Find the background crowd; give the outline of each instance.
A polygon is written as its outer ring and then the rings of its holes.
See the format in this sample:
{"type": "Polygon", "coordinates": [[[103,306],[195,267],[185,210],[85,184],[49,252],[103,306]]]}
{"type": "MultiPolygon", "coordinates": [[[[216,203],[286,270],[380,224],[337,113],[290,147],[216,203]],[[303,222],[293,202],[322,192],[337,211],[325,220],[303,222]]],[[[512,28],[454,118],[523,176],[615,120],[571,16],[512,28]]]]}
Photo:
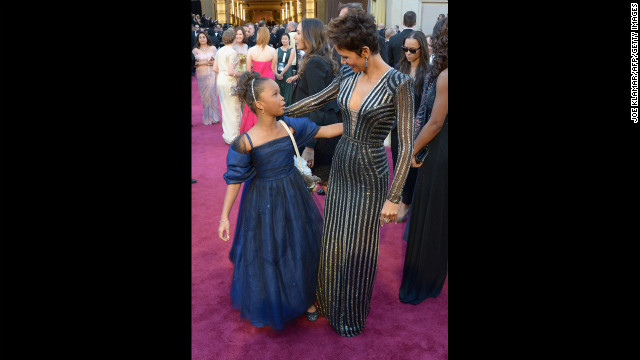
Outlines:
{"type": "MultiPolygon", "coordinates": [[[[427,298],[439,296],[447,274],[448,243],[448,15],[441,14],[432,31],[426,34],[416,29],[416,12],[408,11],[403,15],[402,31],[398,25],[387,28],[368,19],[359,3],[341,5],[339,17],[331,21],[329,26],[314,18],[277,25],[263,21],[234,27],[230,24],[220,24],[204,14],[192,16],[192,73],[197,79],[204,108],[203,125],[222,123],[224,142],[231,144],[256,125],[258,109],[254,90],[241,99],[235,94],[239,79],[243,74],[274,79],[286,106],[285,115],[307,117],[319,127],[346,122],[344,135],[319,139],[309,138],[300,149],[307,164],[321,180],[318,194],[341,193],[342,199],[328,198],[325,210],[325,227],[335,221],[326,216],[334,202],[338,206],[354,206],[356,213],[364,210],[357,204],[345,203],[358,191],[336,175],[334,160],[347,155],[340,138],[344,136],[357,143],[372,144],[377,134],[357,141],[359,123],[370,121],[366,116],[380,116],[374,111],[367,113],[353,109],[342,93],[352,83],[349,91],[373,78],[369,90],[374,95],[362,95],[362,106],[383,109],[391,104],[395,115],[386,115],[376,124],[390,142],[394,180],[386,203],[383,196],[377,209],[378,225],[372,222],[371,238],[366,238],[376,249],[370,256],[376,257],[380,223],[409,221],[404,236],[408,246],[399,297],[402,302],[416,304],[427,298]],[[391,80],[381,86],[400,97],[390,100],[379,96],[378,82],[388,73],[391,80]],[[337,28],[348,29],[352,25],[352,34],[359,34],[360,38],[335,32],[337,28]],[[370,33],[364,30],[364,25],[373,27],[370,33]],[[410,110],[410,114],[402,113],[402,109],[410,110]],[[357,27],[351,22],[362,22],[357,27]],[[337,42],[343,46],[332,47],[337,42]]],[[[342,336],[358,335],[364,326],[363,320],[353,328],[344,329],[332,324],[342,336]]],[[[327,291],[335,292],[330,279],[324,279],[327,291]]],[[[332,311],[320,304],[321,314],[329,317],[332,311]]],[[[388,182],[380,184],[380,195],[388,189],[388,182]]],[[[370,296],[370,289],[363,285],[362,297],[370,296]]],[[[324,232],[322,244],[334,242],[324,232]]],[[[343,228],[346,232],[357,234],[359,229],[343,228]]],[[[362,305],[368,313],[368,302],[362,305]]],[[[375,261],[371,270],[375,276],[375,261]]]]}

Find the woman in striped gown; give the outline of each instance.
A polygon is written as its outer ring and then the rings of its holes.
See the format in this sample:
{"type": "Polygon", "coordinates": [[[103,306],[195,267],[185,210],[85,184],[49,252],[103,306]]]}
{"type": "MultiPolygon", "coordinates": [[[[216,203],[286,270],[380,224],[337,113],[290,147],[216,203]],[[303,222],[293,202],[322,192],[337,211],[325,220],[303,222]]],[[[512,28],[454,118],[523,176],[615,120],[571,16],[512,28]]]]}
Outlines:
{"type": "Polygon", "coordinates": [[[375,22],[373,16],[361,10],[351,9],[346,16],[333,19],[327,26],[328,38],[342,57],[342,67],[332,83],[322,91],[286,108],[285,116],[297,116],[317,109],[337,98],[344,122],[344,133],[335,150],[325,203],[321,257],[319,266],[317,296],[319,313],[328,319],[331,326],[342,336],[354,336],[362,333],[370,307],[370,302],[377,268],[380,226],[396,220],[403,187],[410,167],[413,139],[413,79],[388,66],[380,56],[375,22]],[[383,142],[393,125],[397,121],[399,141],[399,154],[392,185],[389,190],[389,166],[383,142]]]}

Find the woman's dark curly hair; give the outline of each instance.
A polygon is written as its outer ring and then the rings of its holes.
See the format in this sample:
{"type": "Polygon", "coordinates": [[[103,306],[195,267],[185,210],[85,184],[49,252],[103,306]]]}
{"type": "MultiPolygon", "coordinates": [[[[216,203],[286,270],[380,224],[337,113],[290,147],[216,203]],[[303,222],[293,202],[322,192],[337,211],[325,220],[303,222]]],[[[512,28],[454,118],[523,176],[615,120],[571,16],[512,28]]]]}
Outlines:
{"type": "Polygon", "coordinates": [[[237,82],[236,92],[238,97],[247,104],[252,111],[257,115],[257,110],[255,102],[259,101],[261,92],[263,92],[265,83],[270,79],[266,77],[261,77],[260,73],[256,71],[247,71],[241,75],[237,82]],[[252,80],[253,82],[253,89],[252,86],[252,80]]]}
{"type": "Polygon", "coordinates": [[[338,48],[354,52],[361,56],[363,46],[367,46],[373,55],[379,52],[378,34],[374,16],[359,9],[350,9],[346,15],[332,19],[327,26],[327,34],[330,44],[334,45],[338,48]]]}
{"type": "Polygon", "coordinates": [[[440,74],[443,71],[448,68],[448,16],[442,20],[442,23],[439,29],[432,39],[432,46],[434,55],[433,62],[433,66],[431,72],[432,78],[434,78],[440,74]]]}

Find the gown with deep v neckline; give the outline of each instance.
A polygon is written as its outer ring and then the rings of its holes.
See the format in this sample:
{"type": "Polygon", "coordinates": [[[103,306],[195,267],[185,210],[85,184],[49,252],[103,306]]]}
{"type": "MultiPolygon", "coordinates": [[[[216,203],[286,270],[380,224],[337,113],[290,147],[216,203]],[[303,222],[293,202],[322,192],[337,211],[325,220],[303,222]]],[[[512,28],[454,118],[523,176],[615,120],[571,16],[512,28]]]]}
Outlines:
{"type": "Polygon", "coordinates": [[[285,115],[294,116],[314,111],[336,98],[342,114],[344,130],[334,154],[325,202],[322,243],[318,276],[318,287],[316,291],[319,313],[328,319],[330,325],[342,336],[355,336],[362,332],[370,307],[371,297],[377,268],[380,231],[380,215],[384,203],[387,199],[397,204],[400,200],[402,190],[410,165],[413,148],[413,79],[390,67],[363,100],[357,111],[350,109],[349,102],[358,77],[345,64],[330,85],[320,92],[285,108],[285,115]],[[383,142],[396,120],[399,127],[400,159],[389,190],[389,166],[383,142]]]}
{"type": "MultiPolygon", "coordinates": [[[[229,256],[234,266],[230,296],[233,308],[239,309],[243,318],[247,319],[255,326],[270,326],[276,329],[282,329],[286,322],[302,315],[315,299],[322,225],[322,218],[293,161],[295,151],[289,136],[280,137],[254,147],[249,135],[245,133],[230,145],[227,157],[227,172],[223,175],[227,184],[244,183],[232,245],[229,256]],[[241,141],[245,134],[250,146],[245,148],[241,141]]],[[[294,138],[298,144],[304,144],[315,136],[318,126],[307,118],[284,118],[285,123],[294,129],[294,138]]]]}

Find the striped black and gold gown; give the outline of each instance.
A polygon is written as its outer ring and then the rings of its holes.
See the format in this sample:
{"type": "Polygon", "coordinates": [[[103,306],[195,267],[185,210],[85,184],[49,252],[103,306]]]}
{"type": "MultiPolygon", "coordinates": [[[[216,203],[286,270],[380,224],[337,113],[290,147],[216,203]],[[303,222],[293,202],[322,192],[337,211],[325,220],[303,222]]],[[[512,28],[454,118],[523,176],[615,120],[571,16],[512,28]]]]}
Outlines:
{"type": "Polygon", "coordinates": [[[331,326],[342,336],[355,336],[362,332],[370,307],[370,302],[377,269],[380,231],[380,216],[385,199],[397,204],[401,199],[401,194],[410,166],[413,147],[413,125],[414,109],[413,80],[408,76],[392,68],[387,70],[363,101],[359,109],[353,111],[348,105],[354,88],[360,75],[344,65],[332,83],[322,91],[286,108],[285,115],[295,117],[310,112],[337,98],[343,118],[344,133],[336,148],[330,173],[324,212],[322,243],[316,294],[320,314],[328,319],[331,326]],[[396,120],[399,134],[399,159],[390,190],[389,185],[389,166],[383,142],[396,120]]]}

